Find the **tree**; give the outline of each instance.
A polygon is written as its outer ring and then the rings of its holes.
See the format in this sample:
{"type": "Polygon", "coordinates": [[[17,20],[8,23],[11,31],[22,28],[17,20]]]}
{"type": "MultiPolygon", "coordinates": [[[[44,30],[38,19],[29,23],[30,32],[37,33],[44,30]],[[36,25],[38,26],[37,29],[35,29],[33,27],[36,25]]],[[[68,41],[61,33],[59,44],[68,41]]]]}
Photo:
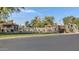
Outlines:
{"type": "Polygon", "coordinates": [[[23,7],[0,7],[0,19],[2,20],[7,19],[10,15],[11,14],[15,12],[20,12],[22,8],[23,9],[25,8],[23,7]]]}
{"type": "Polygon", "coordinates": [[[75,30],[73,29],[77,27],[75,26],[76,24],[79,28],[79,18],[72,16],[68,16],[63,18],[64,25],[66,25],[66,32],[73,32],[75,30]]]}
{"type": "Polygon", "coordinates": [[[47,25],[53,25],[54,23],[54,17],[52,16],[45,16],[44,20],[44,24],[47,25]]]}
{"type": "Polygon", "coordinates": [[[63,20],[64,24],[75,23],[76,17],[72,16],[66,16],[68,17],[64,17],[63,20]]]}
{"type": "Polygon", "coordinates": [[[79,18],[76,18],[75,23],[79,28],[79,18]]]}
{"type": "Polygon", "coordinates": [[[71,23],[72,24],[76,24],[79,28],[79,18],[72,16],[66,16],[68,17],[65,17],[64,16],[63,21],[65,25],[71,23]]]}
{"type": "Polygon", "coordinates": [[[26,27],[29,27],[29,21],[26,21],[25,24],[26,27]]]}
{"type": "Polygon", "coordinates": [[[41,21],[39,17],[38,16],[36,17],[31,21],[32,27],[41,27],[42,23],[41,25],[41,21]]]}

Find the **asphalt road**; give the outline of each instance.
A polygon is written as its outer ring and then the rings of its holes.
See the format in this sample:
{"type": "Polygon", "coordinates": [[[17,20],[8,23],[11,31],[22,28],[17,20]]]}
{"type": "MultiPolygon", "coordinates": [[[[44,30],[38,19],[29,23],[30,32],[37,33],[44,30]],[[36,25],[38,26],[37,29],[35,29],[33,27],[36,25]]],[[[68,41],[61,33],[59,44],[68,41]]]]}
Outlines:
{"type": "Polygon", "coordinates": [[[10,39],[8,39],[0,40],[0,51],[79,51],[79,34],[75,34],[73,35],[64,35],[50,36],[38,37],[24,38],[10,39]]]}

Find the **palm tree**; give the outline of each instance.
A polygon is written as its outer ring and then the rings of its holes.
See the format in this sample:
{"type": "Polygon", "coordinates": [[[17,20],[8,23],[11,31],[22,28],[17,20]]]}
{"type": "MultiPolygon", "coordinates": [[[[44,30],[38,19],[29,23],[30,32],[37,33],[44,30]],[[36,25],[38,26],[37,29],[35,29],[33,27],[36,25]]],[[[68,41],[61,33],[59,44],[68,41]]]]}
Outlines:
{"type": "Polygon", "coordinates": [[[41,27],[41,21],[39,17],[38,16],[36,17],[31,21],[32,27],[41,27]]]}
{"type": "Polygon", "coordinates": [[[51,27],[54,23],[54,17],[52,16],[45,16],[44,20],[44,24],[47,25],[51,25],[51,27]]]}
{"type": "Polygon", "coordinates": [[[0,7],[0,19],[2,20],[3,18],[3,20],[8,18],[10,15],[11,14],[15,12],[20,12],[22,8],[23,9],[25,8],[23,7],[0,7]]]}

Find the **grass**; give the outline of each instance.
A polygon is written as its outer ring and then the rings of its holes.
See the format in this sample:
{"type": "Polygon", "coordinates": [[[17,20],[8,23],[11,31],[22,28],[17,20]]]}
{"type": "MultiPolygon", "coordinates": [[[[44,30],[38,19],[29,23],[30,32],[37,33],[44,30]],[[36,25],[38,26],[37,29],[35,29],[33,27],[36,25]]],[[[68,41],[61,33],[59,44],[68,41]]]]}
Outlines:
{"type": "Polygon", "coordinates": [[[32,37],[34,34],[34,36],[39,35],[37,36],[43,35],[54,34],[58,34],[56,33],[34,33],[30,34],[20,33],[0,33],[0,38],[2,39],[3,38],[7,39],[5,38],[16,38],[20,37],[18,38],[23,37],[32,37]]]}
{"type": "Polygon", "coordinates": [[[31,34],[0,34],[0,38],[8,38],[15,37],[13,38],[20,37],[31,37],[33,35],[31,34]]]}

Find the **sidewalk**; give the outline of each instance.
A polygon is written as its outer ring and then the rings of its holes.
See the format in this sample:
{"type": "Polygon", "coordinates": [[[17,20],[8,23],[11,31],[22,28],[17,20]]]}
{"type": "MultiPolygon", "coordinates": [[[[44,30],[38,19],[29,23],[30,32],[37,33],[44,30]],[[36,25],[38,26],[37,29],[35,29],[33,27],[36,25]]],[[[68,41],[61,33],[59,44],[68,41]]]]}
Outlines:
{"type": "Polygon", "coordinates": [[[6,39],[10,39],[23,38],[28,38],[32,37],[30,38],[34,37],[38,37],[49,36],[54,36],[58,35],[56,36],[61,35],[70,35],[79,34],[79,32],[75,33],[63,33],[51,34],[34,34],[30,36],[21,36],[9,37],[4,37],[0,38],[0,40],[6,39]]]}
{"type": "Polygon", "coordinates": [[[64,33],[52,34],[39,34],[31,36],[33,37],[37,37],[48,36],[52,36],[56,35],[54,36],[59,35],[70,35],[79,34],[79,32],[75,33],[64,33]]]}
{"type": "Polygon", "coordinates": [[[22,38],[28,38],[33,36],[16,36],[14,37],[6,37],[2,38],[4,37],[0,38],[0,40],[7,39],[11,39],[22,38]]]}

